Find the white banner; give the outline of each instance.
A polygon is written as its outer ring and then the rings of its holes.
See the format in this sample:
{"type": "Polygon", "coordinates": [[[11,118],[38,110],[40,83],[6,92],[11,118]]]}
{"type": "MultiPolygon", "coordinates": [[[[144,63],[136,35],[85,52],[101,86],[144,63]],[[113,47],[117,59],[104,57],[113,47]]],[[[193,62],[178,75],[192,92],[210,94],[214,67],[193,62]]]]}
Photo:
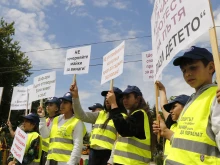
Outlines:
{"type": "Polygon", "coordinates": [[[13,154],[14,158],[15,158],[22,164],[23,159],[25,151],[26,145],[26,143],[28,135],[18,127],[17,128],[15,134],[15,135],[11,149],[11,153],[13,154]]]}
{"type": "Polygon", "coordinates": [[[65,65],[64,70],[64,74],[79,74],[88,73],[89,69],[90,58],[91,50],[91,45],[89,46],[80,47],[76,48],[68,49],[67,51],[65,65]]]}
{"type": "Polygon", "coordinates": [[[2,96],[4,87],[0,87],[0,106],[1,104],[2,96]]]}
{"type": "Polygon", "coordinates": [[[213,27],[213,23],[210,10],[209,0],[169,0],[171,1],[165,0],[155,0],[154,7],[151,19],[152,35],[152,43],[154,59],[154,67],[155,75],[154,80],[156,81],[164,68],[171,60],[177,53],[185,48],[196,39],[204,33],[208,31],[210,27],[213,27]]]}
{"type": "Polygon", "coordinates": [[[33,96],[30,97],[32,97],[31,100],[34,101],[50,97],[54,97],[55,95],[56,76],[56,72],[54,71],[52,72],[46,73],[41,75],[34,78],[34,82],[33,87],[34,85],[33,92],[33,96]]]}
{"type": "Polygon", "coordinates": [[[13,110],[19,110],[26,109],[27,107],[27,87],[14,87],[13,90],[12,98],[11,103],[10,109],[13,110]]]}
{"type": "Polygon", "coordinates": [[[152,81],[154,80],[154,76],[153,63],[153,58],[152,49],[151,51],[147,51],[142,53],[142,60],[143,76],[143,80],[146,81],[152,81]]]}
{"type": "Polygon", "coordinates": [[[101,84],[105,84],[104,83],[117,77],[121,74],[123,73],[124,55],[125,42],[123,41],[119,46],[112,50],[103,57],[103,64],[102,73],[101,84]]]}

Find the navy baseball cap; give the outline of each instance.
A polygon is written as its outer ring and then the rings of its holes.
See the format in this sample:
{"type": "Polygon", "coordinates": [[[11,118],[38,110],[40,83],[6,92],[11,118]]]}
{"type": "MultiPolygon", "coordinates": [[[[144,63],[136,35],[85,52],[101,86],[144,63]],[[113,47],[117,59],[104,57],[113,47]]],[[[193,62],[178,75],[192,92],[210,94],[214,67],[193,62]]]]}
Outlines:
{"type": "Polygon", "coordinates": [[[64,96],[59,98],[61,101],[64,100],[72,102],[72,96],[71,92],[68,92],[64,94],[64,96]]]}
{"type": "Polygon", "coordinates": [[[186,59],[198,60],[205,59],[209,61],[209,62],[212,61],[213,61],[213,57],[212,53],[207,50],[207,49],[194,46],[192,46],[189,50],[184,53],[183,56],[177,58],[173,61],[173,65],[175,66],[179,66],[180,65],[182,60],[188,58],[186,59]]]}
{"type": "Polygon", "coordinates": [[[121,95],[132,93],[135,93],[139,95],[140,96],[142,96],[142,92],[140,90],[137,86],[132,86],[128,85],[124,92],[121,93],[121,95]]]}
{"type": "Polygon", "coordinates": [[[39,119],[38,115],[33,113],[31,113],[25,116],[22,116],[23,118],[28,120],[33,123],[37,125],[39,125],[40,120],[39,119]]]}
{"type": "Polygon", "coordinates": [[[167,104],[166,104],[163,106],[166,111],[169,112],[171,109],[173,105],[173,104],[178,103],[184,106],[185,106],[185,105],[189,99],[190,97],[186,95],[180,95],[178,96],[167,104]]]}
{"type": "Polygon", "coordinates": [[[100,103],[96,103],[92,106],[88,107],[88,109],[93,110],[95,110],[97,108],[104,109],[104,108],[100,103]]]}
{"type": "Polygon", "coordinates": [[[55,97],[50,97],[52,98],[48,98],[45,103],[45,104],[50,103],[55,103],[59,108],[61,103],[61,102],[59,98],[55,97]]]}
{"type": "MultiPolygon", "coordinates": [[[[122,92],[119,88],[115,87],[113,87],[113,89],[114,93],[121,94],[122,92]]],[[[109,91],[102,91],[101,94],[102,96],[106,96],[109,91]]]]}

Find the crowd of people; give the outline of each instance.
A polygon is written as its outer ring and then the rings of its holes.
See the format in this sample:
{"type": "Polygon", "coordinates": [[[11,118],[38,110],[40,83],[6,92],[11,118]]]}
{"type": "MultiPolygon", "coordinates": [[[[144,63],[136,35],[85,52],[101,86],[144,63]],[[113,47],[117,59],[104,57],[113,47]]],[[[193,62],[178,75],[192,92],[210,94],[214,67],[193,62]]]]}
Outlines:
{"type": "MultiPolygon", "coordinates": [[[[80,163],[81,153],[83,146],[83,138],[86,132],[84,122],[93,124],[93,127],[90,139],[89,165],[144,165],[149,164],[152,159],[155,146],[158,134],[166,139],[164,154],[164,165],[175,165],[220,164],[220,91],[216,84],[212,83],[212,79],[215,69],[212,55],[207,49],[193,46],[190,50],[186,52],[180,57],[175,59],[173,64],[180,67],[184,79],[191,87],[195,89],[195,93],[189,96],[183,94],[174,97],[169,103],[166,94],[166,87],[160,82],[156,81],[160,94],[160,103],[163,116],[158,116],[159,122],[153,120],[148,105],[143,97],[144,93],[136,86],[130,85],[123,91],[117,87],[101,92],[103,99],[103,106],[98,103],[90,107],[91,112],[83,110],[81,104],[76,81],[70,85],[70,91],[66,93],[60,98],[55,97],[47,99],[46,103],[47,119],[44,108],[39,106],[36,114],[31,113],[23,117],[22,129],[28,135],[25,152],[22,163],[18,162],[11,153],[8,158],[8,165],[76,165],[80,163]]],[[[14,135],[10,121],[8,121],[9,130],[12,136],[14,135]]]]}

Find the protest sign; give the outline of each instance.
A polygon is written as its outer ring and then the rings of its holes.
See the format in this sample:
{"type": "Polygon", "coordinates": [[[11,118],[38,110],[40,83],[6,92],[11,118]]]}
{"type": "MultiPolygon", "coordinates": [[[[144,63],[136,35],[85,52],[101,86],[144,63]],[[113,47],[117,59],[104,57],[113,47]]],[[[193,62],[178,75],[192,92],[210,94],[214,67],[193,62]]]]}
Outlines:
{"type": "Polygon", "coordinates": [[[88,73],[89,69],[90,56],[91,52],[91,45],[87,46],[81,47],[69,49],[67,51],[65,65],[64,70],[64,74],[81,74],[88,73]]]}
{"type": "Polygon", "coordinates": [[[103,64],[102,73],[101,84],[105,84],[104,83],[117,77],[121,74],[123,73],[124,54],[125,43],[124,40],[119,46],[112,50],[103,57],[103,64]]]}
{"type": "Polygon", "coordinates": [[[0,105],[1,103],[3,91],[4,88],[2,87],[0,87],[0,105]]]}
{"type": "Polygon", "coordinates": [[[11,103],[10,109],[13,110],[19,110],[26,109],[27,107],[27,87],[14,87],[13,90],[12,98],[11,103]]]}
{"type": "Polygon", "coordinates": [[[42,99],[50,97],[54,97],[55,93],[56,76],[56,72],[54,71],[52,72],[46,73],[41,75],[34,78],[33,91],[31,100],[33,101],[42,99]]]}
{"type": "Polygon", "coordinates": [[[11,153],[13,154],[14,158],[15,158],[22,164],[23,159],[25,151],[27,138],[28,135],[18,127],[17,128],[15,134],[15,135],[11,149],[11,153]]]}
{"type": "Polygon", "coordinates": [[[205,32],[207,32],[211,26],[213,28],[213,21],[211,15],[209,1],[207,0],[173,0],[167,1],[169,0],[155,0],[154,7],[151,19],[152,35],[152,43],[154,58],[154,69],[155,73],[154,81],[156,81],[164,68],[177,53],[186,47],[205,32]]]}

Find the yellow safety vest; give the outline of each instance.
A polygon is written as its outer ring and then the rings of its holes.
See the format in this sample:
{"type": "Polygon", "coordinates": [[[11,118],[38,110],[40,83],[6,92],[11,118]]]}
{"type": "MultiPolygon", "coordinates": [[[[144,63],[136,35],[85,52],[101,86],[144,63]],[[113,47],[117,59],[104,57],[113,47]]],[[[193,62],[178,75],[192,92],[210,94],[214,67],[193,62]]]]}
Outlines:
{"type": "Polygon", "coordinates": [[[114,162],[115,163],[127,165],[139,165],[143,164],[144,165],[149,164],[149,163],[151,159],[151,140],[150,127],[147,114],[146,113],[144,110],[137,110],[132,113],[132,114],[139,111],[142,111],[144,115],[144,125],[145,135],[146,139],[139,139],[135,137],[119,137],[116,142],[113,160],[114,162]]]}
{"type": "MultiPolygon", "coordinates": [[[[49,137],[47,138],[42,138],[42,149],[44,152],[48,152],[49,146],[49,137]]],[[[46,120],[46,124],[48,122],[49,118],[47,118],[46,120]]]]}
{"type": "MultiPolygon", "coordinates": [[[[52,159],[56,161],[67,162],[69,161],[71,153],[74,147],[73,142],[73,138],[72,133],[75,127],[80,120],[74,117],[65,122],[63,125],[58,128],[58,122],[59,116],[54,118],[52,127],[50,135],[50,143],[48,152],[47,159],[52,159]]],[[[83,135],[84,134],[85,135],[86,133],[86,129],[84,125],[83,135]]]]}
{"type": "Polygon", "coordinates": [[[220,165],[220,153],[217,147],[215,140],[215,136],[211,129],[210,116],[210,109],[212,105],[213,100],[216,94],[217,87],[211,87],[204,91],[201,95],[196,98],[188,108],[182,112],[180,119],[178,120],[177,129],[174,135],[174,137],[171,150],[164,163],[166,165],[220,165]]]}
{"type": "Polygon", "coordinates": [[[108,125],[107,123],[106,129],[102,129],[102,127],[107,118],[108,118],[107,114],[108,113],[104,111],[100,111],[97,119],[94,126],[92,133],[90,147],[93,148],[95,146],[99,146],[100,148],[112,150],[114,143],[117,137],[117,132],[114,126],[114,124],[112,120],[109,120],[108,125]]]}
{"type": "MultiPolygon", "coordinates": [[[[170,141],[167,139],[165,143],[164,157],[164,160],[166,158],[169,153],[171,148],[170,141]]],[[[177,129],[177,123],[176,123],[172,124],[172,126],[170,127],[170,131],[171,129],[174,133],[177,129]]]]}
{"type": "Polygon", "coordinates": [[[39,137],[40,137],[40,141],[38,155],[38,159],[34,159],[33,162],[40,162],[42,151],[42,139],[40,135],[36,132],[31,132],[26,134],[29,136],[27,136],[28,138],[27,139],[25,151],[25,155],[27,153],[32,141],[39,137]]]}

